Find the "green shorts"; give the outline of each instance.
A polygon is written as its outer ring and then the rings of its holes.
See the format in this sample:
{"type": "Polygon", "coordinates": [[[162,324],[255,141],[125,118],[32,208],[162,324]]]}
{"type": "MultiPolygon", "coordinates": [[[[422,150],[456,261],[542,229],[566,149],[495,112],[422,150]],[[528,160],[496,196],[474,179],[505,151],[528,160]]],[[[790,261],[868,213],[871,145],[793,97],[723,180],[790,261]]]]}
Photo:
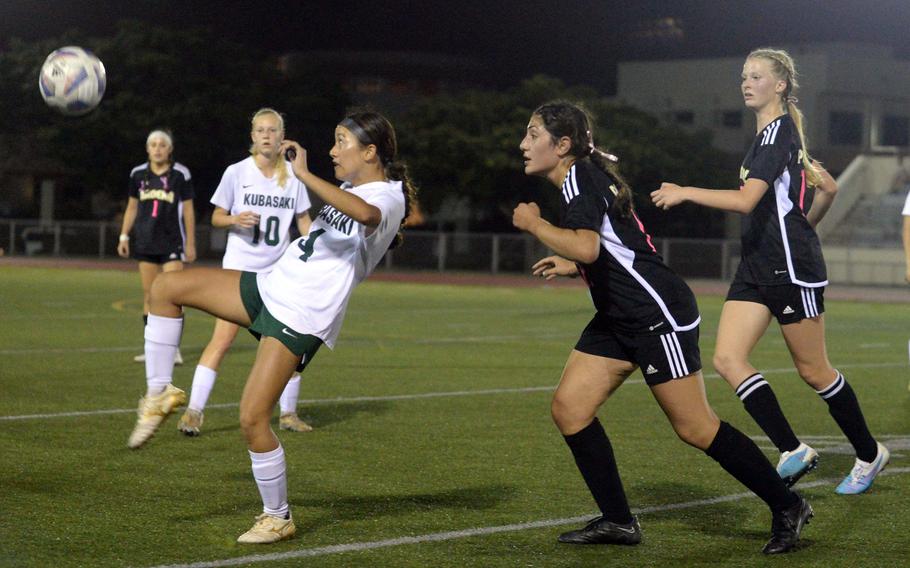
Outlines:
{"type": "Polygon", "coordinates": [[[320,338],[309,334],[304,334],[290,328],[275,318],[264,305],[258,289],[256,273],[243,271],[241,275],[240,284],[240,291],[241,299],[251,321],[248,331],[258,340],[263,336],[272,337],[278,340],[289,349],[292,353],[302,358],[296,370],[300,373],[310,362],[323,342],[320,338]]]}

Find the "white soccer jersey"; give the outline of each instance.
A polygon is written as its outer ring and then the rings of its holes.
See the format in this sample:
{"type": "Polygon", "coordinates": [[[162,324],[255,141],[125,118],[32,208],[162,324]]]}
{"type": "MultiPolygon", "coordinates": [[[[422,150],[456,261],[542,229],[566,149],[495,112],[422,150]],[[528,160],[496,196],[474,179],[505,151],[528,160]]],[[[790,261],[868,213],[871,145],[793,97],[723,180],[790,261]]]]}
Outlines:
{"type": "Polygon", "coordinates": [[[222,268],[259,272],[272,266],[286,250],[290,241],[289,231],[297,215],[309,210],[310,204],[306,188],[295,176],[288,162],[281,160],[282,165],[289,171],[284,188],[278,185],[277,174],[270,179],[265,177],[256,165],[253,157],[249,157],[229,166],[225,171],[221,181],[210,202],[234,215],[247,211],[253,211],[260,215],[259,225],[251,228],[230,227],[222,268]]]}
{"type": "Polygon", "coordinates": [[[258,274],[258,287],[265,306],[274,317],[295,331],[319,337],[329,348],[333,348],[341,327],[347,304],[353,288],[371,273],[385,253],[398,231],[405,212],[405,204],[401,181],[388,182],[373,182],[354,187],[345,184],[342,188],[360,197],[381,211],[381,223],[373,229],[364,226],[329,205],[325,205],[314,219],[308,234],[294,241],[270,272],[258,274]]]}

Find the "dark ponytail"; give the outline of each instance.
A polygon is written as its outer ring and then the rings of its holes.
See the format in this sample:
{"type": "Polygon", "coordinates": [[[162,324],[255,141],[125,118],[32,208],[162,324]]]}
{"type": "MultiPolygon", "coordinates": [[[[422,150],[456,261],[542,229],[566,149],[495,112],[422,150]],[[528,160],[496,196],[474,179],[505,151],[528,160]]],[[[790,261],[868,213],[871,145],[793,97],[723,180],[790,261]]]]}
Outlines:
{"type": "Polygon", "coordinates": [[[609,152],[599,149],[594,144],[592,130],[592,121],[590,115],[581,105],[559,100],[542,104],[533,113],[541,118],[545,128],[555,141],[563,137],[568,137],[571,142],[570,154],[578,160],[588,159],[599,169],[606,174],[612,182],[610,188],[615,196],[612,207],[621,217],[628,218],[632,216],[634,211],[631,189],[619,172],[617,164],[618,158],[609,152]]]}
{"type": "Polygon", "coordinates": [[[388,119],[378,112],[367,110],[357,110],[349,113],[339,124],[349,130],[363,146],[375,145],[386,177],[391,180],[401,182],[405,205],[405,209],[398,233],[389,248],[394,249],[403,242],[403,235],[402,230],[416,200],[418,189],[410,179],[406,164],[397,160],[397,138],[394,128],[388,119]]]}
{"type": "Polygon", "coordinates": [[[404,196],[405,206],[404,214],[399,231],[389,247],[391,249],[396,248],[402,244],[404,237],[402,230],[412,211],[412,204],[416,202],[416,198],[418,190],[410,178],[407,165],[403,162],[399,161],[391,161],[385,168],[386,176],[391,180],[401,182],[404,196]]]}

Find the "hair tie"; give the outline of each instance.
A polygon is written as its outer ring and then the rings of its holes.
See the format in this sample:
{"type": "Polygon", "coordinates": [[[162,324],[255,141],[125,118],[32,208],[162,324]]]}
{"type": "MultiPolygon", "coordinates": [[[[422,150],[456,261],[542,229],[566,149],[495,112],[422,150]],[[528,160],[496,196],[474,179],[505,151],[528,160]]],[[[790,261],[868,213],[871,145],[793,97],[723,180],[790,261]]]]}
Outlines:
{"type": "Polygon", "coordinates": [[[798,99],[797,97],[792,95],[789,95],[785,97],[786,102],[790,104],[794,104],[794,105],[798,103],[798,99]]]}

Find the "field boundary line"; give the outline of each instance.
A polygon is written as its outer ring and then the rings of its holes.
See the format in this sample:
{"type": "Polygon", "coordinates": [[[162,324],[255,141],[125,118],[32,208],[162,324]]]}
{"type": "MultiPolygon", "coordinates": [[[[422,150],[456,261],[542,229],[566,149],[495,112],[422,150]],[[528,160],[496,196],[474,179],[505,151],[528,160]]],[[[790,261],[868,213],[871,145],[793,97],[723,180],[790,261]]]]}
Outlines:
{"type": "MultiPolygon", "coordinates": [[[[325,546],[278,553],[250,555],[226,559],[179,564],[157,565],[152,568],[217,568],[254,563],[288,560],[354,552],[359,552],[404,545],[446,541],[477,536],[486,536],[501,533],[553,527],[585,522],[598,515],[586,515],[513,524],[473,528],[380,540],[325,546]]],[[[632,512],[639,515],[685,509],[736,501],[757,496],[749,491],[712,498],[638,508],[634,508],[632,512]]],[[[800,489],[806,489],[839,482],[841,478],[831,478],[800,484],[800,489]]],[[[910,466],[886,469],[880,475],[898,475],[910,473],[910,466]]]]}
{"type": "MultiPolygon", "coordinates": [[[[470,396],[479,396],[495,394],[505,394],[528,393],[555,390],[555,385],[542,386],[433,392],[392,395],[341,397],[299,400],[297,405],[314,405],[363,402],[377,402],[470,396]]],[[[0,422],[31,420],[136,413],[136,408],[121,408],[94,410],[0,416],[0,422]]],[[[880,368],[903,367],[906,363],[900,363],[870,363],[847,365],[839,365],[839,369],[880,368]]],[[[796,373],[792,367],[769,369],[762,372],[766,375],[796,373]]],[[[235,408],[239,406],[239,402],[207,405],[207,409],[235,408]]],[[[645,379],[627,379],[626,384],[643,384],[645,379]]],[[[705,379],[717,379],[721,377],[716,373],[705,374],[705,379]]]]}

